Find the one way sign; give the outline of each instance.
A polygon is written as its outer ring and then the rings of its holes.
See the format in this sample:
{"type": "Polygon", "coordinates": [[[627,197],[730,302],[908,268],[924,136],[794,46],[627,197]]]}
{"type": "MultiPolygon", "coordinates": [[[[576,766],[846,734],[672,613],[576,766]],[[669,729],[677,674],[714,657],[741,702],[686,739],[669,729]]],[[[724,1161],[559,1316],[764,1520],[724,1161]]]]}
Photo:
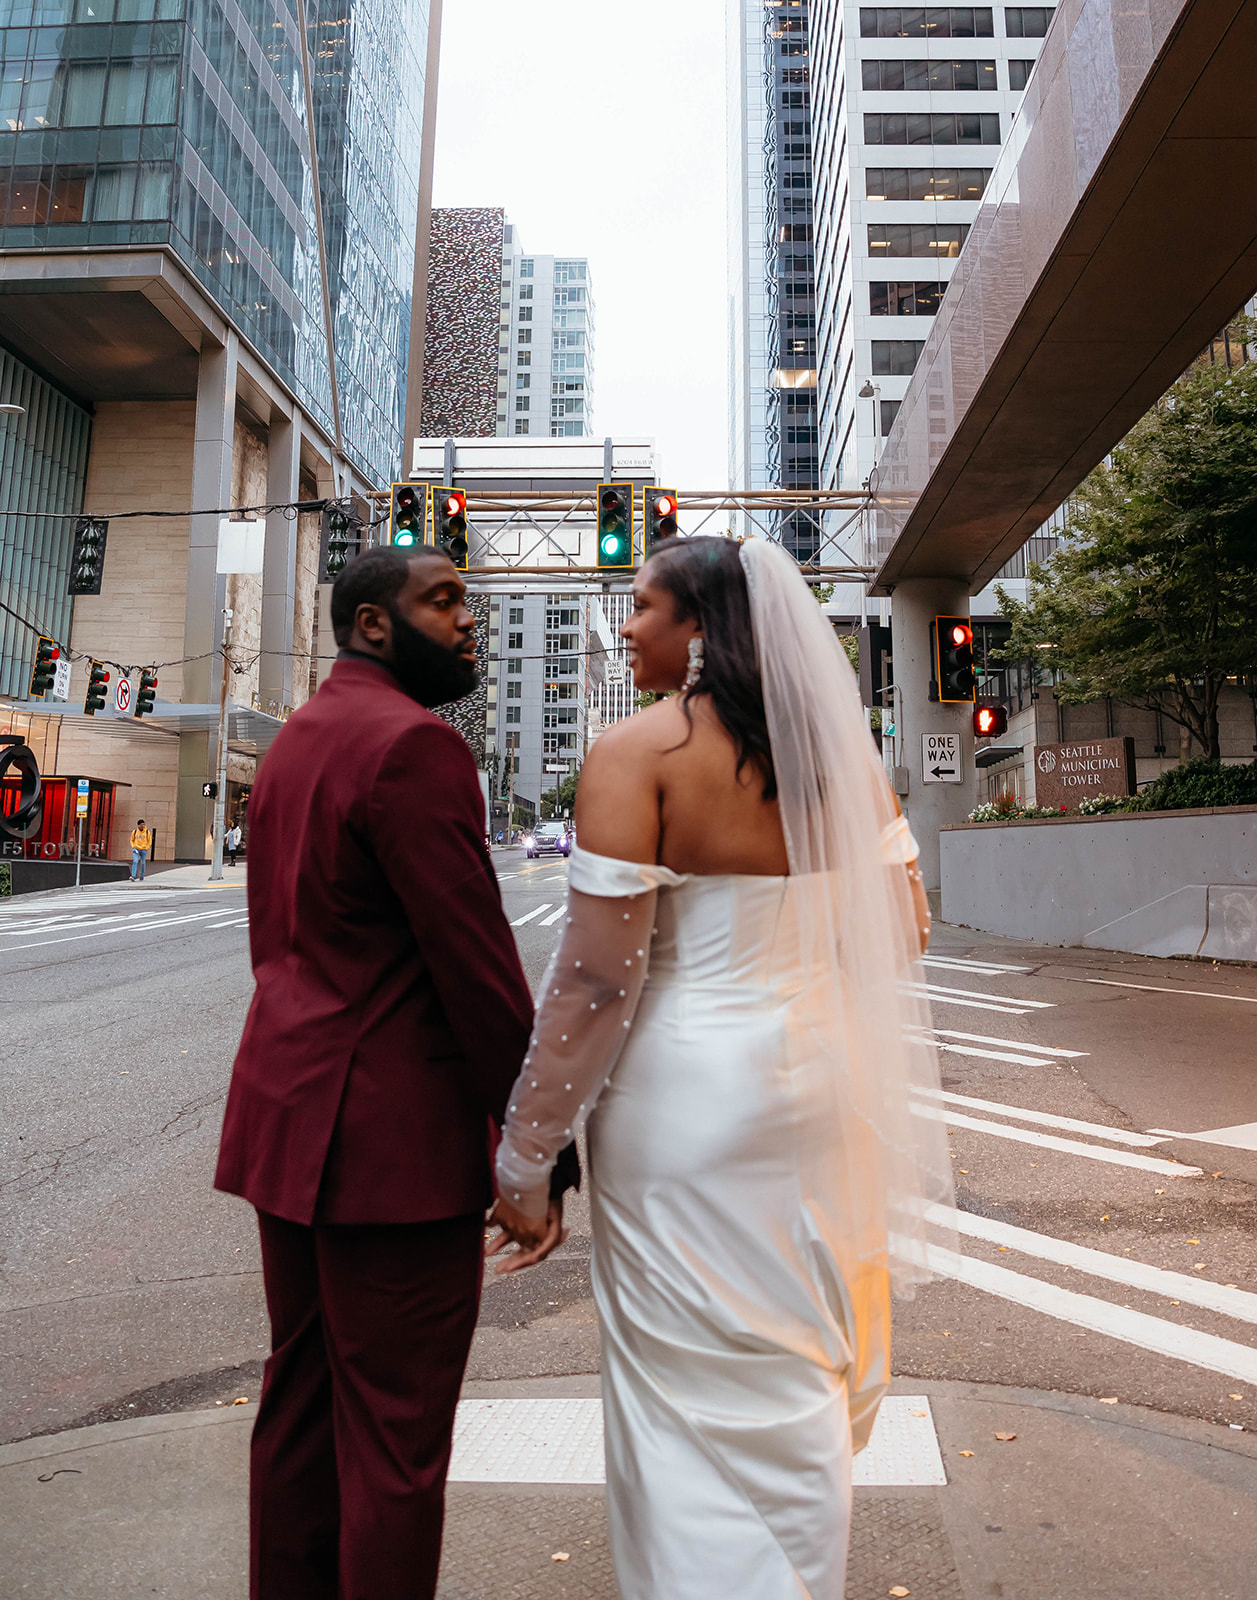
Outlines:
{"type": "Polygon", "coordinates": [[[958,783],[962,782],[960,743],[960,734],[935,734],[927,733],[922,735],[923,751],[923,782],[928,783],[958,783]]]}

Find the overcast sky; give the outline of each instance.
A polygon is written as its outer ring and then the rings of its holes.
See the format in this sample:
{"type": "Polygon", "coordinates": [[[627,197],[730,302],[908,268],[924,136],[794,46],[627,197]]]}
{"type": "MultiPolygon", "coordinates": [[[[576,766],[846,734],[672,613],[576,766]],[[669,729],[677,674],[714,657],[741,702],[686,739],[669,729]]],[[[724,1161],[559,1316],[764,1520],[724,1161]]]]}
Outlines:
{"type": "Polygon", "coordinates": [[[564,6],[529,0],[444,0],[434,190],[436,206],[503,206],[528,252],[588,256],[596,306],[595,433],[655,437],[662,480],[684,490],[726,486],[726,331],[725,126],[723,0],[583,0],[564,6]]]}

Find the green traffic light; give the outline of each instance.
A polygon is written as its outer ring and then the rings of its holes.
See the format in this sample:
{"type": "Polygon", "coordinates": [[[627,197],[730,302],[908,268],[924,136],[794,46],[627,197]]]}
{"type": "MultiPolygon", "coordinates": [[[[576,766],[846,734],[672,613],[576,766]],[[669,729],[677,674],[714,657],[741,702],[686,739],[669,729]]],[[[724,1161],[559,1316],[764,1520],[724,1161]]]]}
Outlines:
{"type": "Polygon", "coordinates": [[[415,542],[415,536],[413,532],[408,530],[401,530],[395,535],[394,543],[399,546],[413,546],[415,542]]]}
{"type": "Polygon", "coordinates": [[[617,556],[623,551],[623,539],[617,534],[612,533],[604,536],[601,545],[604,555],[611,557],[617,556]]]}

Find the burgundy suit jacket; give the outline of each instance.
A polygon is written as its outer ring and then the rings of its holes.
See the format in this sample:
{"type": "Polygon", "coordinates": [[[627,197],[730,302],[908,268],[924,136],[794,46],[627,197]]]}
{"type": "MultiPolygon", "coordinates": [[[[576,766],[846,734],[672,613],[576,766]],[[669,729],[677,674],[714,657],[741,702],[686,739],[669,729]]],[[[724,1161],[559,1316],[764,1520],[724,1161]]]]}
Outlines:
{"type": "Polygon", "coordinates": [[[385,665],[345,655],[310,702],[287,721],[264,760],[250,800],[248,904],[256,989],[233,1068],[215,1185],[279,1217],[302,1223],[410,1223],[469,1213],[491,1203],[490,1123],[499,1124],[524,1055],[532,1020],[531,1000],[484,840],[484,804],[473,757],[460,734],[409,697],[385,665]]]}

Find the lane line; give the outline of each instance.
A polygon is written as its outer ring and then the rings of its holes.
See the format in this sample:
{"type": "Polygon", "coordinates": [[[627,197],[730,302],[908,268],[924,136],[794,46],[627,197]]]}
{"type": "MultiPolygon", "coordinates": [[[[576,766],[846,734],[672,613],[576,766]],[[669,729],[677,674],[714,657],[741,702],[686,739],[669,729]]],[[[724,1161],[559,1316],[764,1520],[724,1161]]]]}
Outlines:
{"type": "Polygon", "coordinates": [[[566,905],[562,905],[543,920],[538,926],[547,927],[554,925],[566,914],[566,905]]]}
{"type": "Polygon", "coordinates": [[[1008,1301],[1033,1309],[1060,1320],[1240,1381],[1257,1385],[1257,1349],[1060,1287],[1000,1266],[932,1247],[929,1260],[940,1274],[1008,1301]]]}
{"type": "Polygon", "coordinates": [[[1085,1134],[1141,1148],[1155,1147],[1166,1139],[1062,1116],[1026,1109],[942,1090],[934,1091],[922,1090],[934,1097],[939,1097],[948,1103],[994,1113],[1021,1121],[1027,1121],[1068,1131],[1085,1134]]]}
{"type": "Polygon", "coordinates": [[[45,940],[9,947],[1,953],[13,953],[18,951],[55,945],[124,932],[147,931],[166,928],[221,915],[221,908],[162,920],[100,928],[87,932],[69,935],[65,938],[45,940]]]}
{"type": "Polygon", "coordinates": [[[1054,1046],[1045,1046],[1041,1047],[1036,1044],[981,1035],[950,1029],[932,1028],[932,1032],[950,1039],[957,1039],[1011,1048],[1037,1051],[1041,1050],[1044,1055],[1071,1059],[1088,1057],[1090,1053],[1066,1049],[1054,1046]]]}
{"type": "Polygon", "coordinates": [[[1056,1009],[1056,1003],[1029,999],[1023,997],[999,995],[980,991],[974,991],[930,983],[913,987],[924,988],[930,995],[952,996],[1017,1005],[1031,1009],[1056,1009]]]}
{"type": "Polygon", "coordinates": [[[1193,991],[1171,986],[1156,986],[1090,978],[1083,979],[1066,976],[1064,981],[1081,982],[1091,984],[1143,991],[1238,1001],[1244,1003],[1257,1004],[1257,997],[1238,995],[1207,991],[1193,991]]]}
{"type": "Polygon", "coordinates": [[[1257,1294],[1148,1264],[1048,1236],[993,1219],[933,1206],[928,1214],[941,1222],[953,1224],[961,1234],[999,1245],[1132,1288],[1149,1291],[1170,1299],[1176,1299],[1253,1324],[1257,1324],[1257,1294]]]}
{"type": "Polygon", "coordinates": [[[551,908],[552,902],[546,902],[536,907],[510,923],[511,927],[518,927],[529,922],[551,908]]]}
{"type": "Polygon", "coordinates": [[[1078,1155],[1110,1164],[1130,1167],[1174,1178],[1203,1175],[1201,1168],[1162,1160],[1128,1151],[1108,1149],[1057,1136],[995,1123],[926,1104],[914,1104],[912,1108],[915,1114],[952,1125],[1066,1154],[1078,1155]]]}

